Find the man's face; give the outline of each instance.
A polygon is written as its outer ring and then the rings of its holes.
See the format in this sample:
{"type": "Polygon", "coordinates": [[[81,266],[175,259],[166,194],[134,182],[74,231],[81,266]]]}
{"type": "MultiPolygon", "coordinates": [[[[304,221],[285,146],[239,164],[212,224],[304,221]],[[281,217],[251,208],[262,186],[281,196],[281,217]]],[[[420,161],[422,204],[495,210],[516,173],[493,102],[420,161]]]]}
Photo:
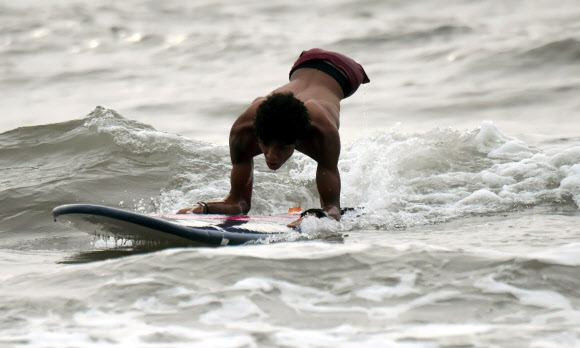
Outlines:
{"type": "Polygon", "coordinates": [[[277,141],[273,141],[267,145],[259,142],[259,146],[264,154],[265,158],[267,164],[270,169],[275,170],[279,169],[292,155],[296,147],[296,144],[287,145],[289,144],[281,144],[277,141]]]}

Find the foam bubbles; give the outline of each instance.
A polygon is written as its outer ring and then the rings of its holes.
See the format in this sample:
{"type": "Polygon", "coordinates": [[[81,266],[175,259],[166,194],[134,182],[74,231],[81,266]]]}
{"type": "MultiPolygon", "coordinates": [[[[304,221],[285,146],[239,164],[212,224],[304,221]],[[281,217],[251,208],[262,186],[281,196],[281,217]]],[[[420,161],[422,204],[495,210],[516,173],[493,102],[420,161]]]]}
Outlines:
{"type": "Polygon", "coordinates": [[[375,302],[382,302],[385,298],[400,297],[411,294],[418,293],[418,290],[414,288],[415,282],[417,277],[417,273],[410,273],[406,274],[401,274],[399,283],[394,286],[373,285],[360,289],[355,292],[356,296],[375,302]]]}
{"type": "Polygon", "coordinates": [[[559,193],[563,198],[570,197],[574,200],[575,204],[580,207],[580,164],[576,164],[569,168],[565,168],[562,170],[566,173],[566,177],[562,180],[560,184],[559,193]]]}
{"type": "Polygon", "coordinates": [[[340,165],[343,182],[343,205],[363,207],[360,211],[367,220],[361,228],[392,228],[444,221],[472,214],[488,214],[544,204],[558,204],[572,199],[577,205],[580,192],[580,176],[577,169],[580,158],[575,148],[556,153],[543,153],[517,140],[506,137],[490,122],[485,122],[475,131],[461,132],[449,129],[431,131],[418,134],[404,134],[396,130],[360,139],[344,148],[340,165]]]}
{"type": "Polygon", "coordinates": [[[486,154],[501,146],[509,140],[499,132],[492,122],[488,121],[484,121],[481,126],[479,130],[473,139],[477,150],[481,153],[486,154]]]}
{"type": "Polygon", "coordinates": [[[482,189],[477,191],[476,191],[467,197],[458,202],[459,204],[466,205],[491,205],[500,202],[500,197],[496,194],[486,189],[482,189]]]}
{"type": "Polygon", "coordinates": [[[230,298],[222,301],[222,305],[217,309],[210,311],[201,315],[199,319],[202,323],[211,324],[222,324],[224,321],[232,324],[238,321],[257,321],[266,317],[266,315],[257,305],[247,298],[242,296],[230,298]]]}

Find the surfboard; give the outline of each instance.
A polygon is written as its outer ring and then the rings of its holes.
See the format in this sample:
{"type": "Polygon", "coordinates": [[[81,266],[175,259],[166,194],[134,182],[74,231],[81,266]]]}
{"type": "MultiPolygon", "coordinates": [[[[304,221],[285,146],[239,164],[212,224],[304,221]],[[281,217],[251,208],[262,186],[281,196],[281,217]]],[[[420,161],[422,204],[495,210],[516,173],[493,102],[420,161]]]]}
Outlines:
{"type": "Polygon", "coordinates": [[[271,239],[282,234],[298,231],[286,226],[300,216],[294,214],[254,216],[182,214],[178,215],[162,214],[142,214],[105,206],[88,204],[69,204],[56,207],[52,212],[55,221],[69,224],[82,231],[101,237],[130,240],[142,243],[160,243],[166,246],[213,246],[238,245],[254,241],[271,239]]]}

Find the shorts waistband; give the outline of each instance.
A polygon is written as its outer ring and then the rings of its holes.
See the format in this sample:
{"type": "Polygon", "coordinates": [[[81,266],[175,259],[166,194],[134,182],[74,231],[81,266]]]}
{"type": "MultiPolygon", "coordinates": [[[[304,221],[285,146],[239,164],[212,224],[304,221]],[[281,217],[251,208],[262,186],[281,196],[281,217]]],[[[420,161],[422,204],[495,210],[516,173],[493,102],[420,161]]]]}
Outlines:
{"type": "Polygon", "coordinates": [[[340,86],[342,90],[345,97],[349,95],[351,88],[349,80],[341,70],[330,63],[324,60],[309,60],[300,64],[296,67],[290,72],[290,76],[297,70],[303,68],[310,68],[318,70],[323,72],[335,79],[340,86]]]}

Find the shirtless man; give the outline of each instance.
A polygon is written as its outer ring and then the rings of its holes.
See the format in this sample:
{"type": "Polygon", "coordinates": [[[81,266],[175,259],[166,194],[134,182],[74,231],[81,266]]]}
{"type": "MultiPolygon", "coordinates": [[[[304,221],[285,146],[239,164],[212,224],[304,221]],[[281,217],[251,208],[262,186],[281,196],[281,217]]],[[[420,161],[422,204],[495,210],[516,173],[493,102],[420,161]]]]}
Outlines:
{"type": "MultiPolygon", "coordinates": [[[[264,154],[267,165],[271,170],[277,170],[290,158],[295,150],[303,153],[317,162],[316,182],[322,209],[312,209],[318,217],[327,216],[340,221],[340,174],[337,166],[340,152],[339,123],[340,101],[353,94],[361,84],[370,82],[362,66],[344,55],[315,48],[302,53],[290,71],[290,82],[274,91],[266,97],[258,97],[250,106],[233,124],[229,137],[230,155],[232,163],[231,182],[231,190],[223,200],[212,202],[200,202],[193,206],[179,210],[178,214],[192,213],[199,214],[246,214],[250,211],[253,182],[253,157],[264,154]]],[[[300,224],[300,219],[293,224],[300,224]]]]}

